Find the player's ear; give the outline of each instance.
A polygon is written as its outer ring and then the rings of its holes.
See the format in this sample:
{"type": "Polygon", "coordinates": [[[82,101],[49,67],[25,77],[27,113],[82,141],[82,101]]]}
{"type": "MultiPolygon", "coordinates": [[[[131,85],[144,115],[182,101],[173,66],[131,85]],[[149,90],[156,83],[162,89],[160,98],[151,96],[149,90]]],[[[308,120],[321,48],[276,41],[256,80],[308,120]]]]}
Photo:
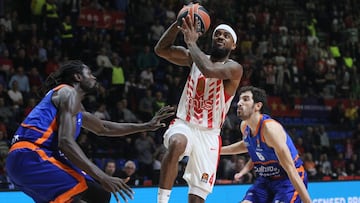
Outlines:
{"type": "Polygon", "coordinates": [[[80,82],[82,78],[82,75],[78,73],[75,73],[74,75],[74,79],[76,82],[80,82]]]}
{"type": "Polygon", "coordinates": [[[263,105],[263,103],[261,102],[257,102],[256,104],[255,102],[255,107],[257,111],[260,111],[262,109],[263,105]]]}
{"type": "Polygon", "coordinates": [[[237,46],[236,47],[236,43],[233,43],[232,48],[231,46],[231,50],[235,50],[237,46]]]}

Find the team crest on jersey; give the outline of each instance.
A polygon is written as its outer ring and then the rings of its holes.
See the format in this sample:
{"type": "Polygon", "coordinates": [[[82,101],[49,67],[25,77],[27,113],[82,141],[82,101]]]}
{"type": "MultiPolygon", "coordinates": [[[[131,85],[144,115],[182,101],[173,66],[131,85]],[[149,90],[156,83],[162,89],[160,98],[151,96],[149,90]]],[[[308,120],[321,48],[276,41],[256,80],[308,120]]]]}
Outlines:
{"type": "Polygon", "coordinates": [[[209,174],[205,173],[203,173],[201,177],[201,182],[207,183],[209,178],[209,174]]]}
{"type": "Polygon", "coordinates": [[[199,92],[203,92],[205,87],[205,78],[201,78],[201,76],[198,80],[197,86],[196,87],[196,91],[199,92]]]}

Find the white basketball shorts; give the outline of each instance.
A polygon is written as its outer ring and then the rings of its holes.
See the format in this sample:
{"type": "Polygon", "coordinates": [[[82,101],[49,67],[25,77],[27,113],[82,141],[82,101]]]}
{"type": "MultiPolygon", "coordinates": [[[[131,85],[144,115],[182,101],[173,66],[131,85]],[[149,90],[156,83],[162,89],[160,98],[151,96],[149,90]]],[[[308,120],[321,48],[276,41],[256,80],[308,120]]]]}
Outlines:
{"type": "Polygon", "coordinates": [[[187,144],[184,154],[179,158],[179,162],[185,155],[189,157],[185,172],[183,177],[187,182],[189,186],[189,194],[194,194],[200,196],[205,200],[208,194],[212,192],[216,177],[216,172],[220,154],[221,144],[220,129],[208,129],[190,124],[180,119],[176,119],[168,128],[164,135],[164,144],[167,149],[170,136],[177,134],[184,134],[187,138],[187,144]]]}

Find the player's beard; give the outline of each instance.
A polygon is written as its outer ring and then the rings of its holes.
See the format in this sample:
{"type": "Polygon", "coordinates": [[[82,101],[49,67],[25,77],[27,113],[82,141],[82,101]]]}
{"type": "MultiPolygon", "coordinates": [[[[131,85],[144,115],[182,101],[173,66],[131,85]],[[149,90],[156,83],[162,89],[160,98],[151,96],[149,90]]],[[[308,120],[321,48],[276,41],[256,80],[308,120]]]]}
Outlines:
{"type": "Polygon", "coordinates": [[[254,111],[255,105],[254,103],[252,107],[250,108],[252,109],[245,109],[247,108],[243,109],[243,110],[241,114],[238,112],[237,115],[241,120],[246,120],[250,118],[254,111]]]}
{"type": "Polygon", "coordinates": [[[93,85],[80,83],[81,90],[82,88],[86,94],[93,94],[97,93],[98,88],[99,84],[97,82],[93,85]]]}
{"type": "Polygon", "coordinates": [[[211,49],[211,53],[210,51],[212,58],[217,59],[223,59],[228,56],[231,50],[229,49],[224,48],[222,49],[218,47],[213,45],[211,49]]]}

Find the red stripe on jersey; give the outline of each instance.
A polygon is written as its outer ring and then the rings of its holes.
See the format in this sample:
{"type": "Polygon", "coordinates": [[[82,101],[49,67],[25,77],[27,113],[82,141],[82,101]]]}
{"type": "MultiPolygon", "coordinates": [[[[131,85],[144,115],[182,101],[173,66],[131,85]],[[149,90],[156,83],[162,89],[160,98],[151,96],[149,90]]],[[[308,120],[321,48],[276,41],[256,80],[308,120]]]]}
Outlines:
{"type": "MultiPolygon", "coordinates": [[[[191,98],[192,96],[193,85],[194,83],[192,78],[191,77],[190,75],[188,78],[187,92],[186,93],[188,98],[191,98]]],[[[187,105],[186,110],[187,108],[186,113],[187,111],[186,116],[186,121],[188,121],[189,122],[191,118],[190,112],[191,113],[190,109],[191,107],[190,102],[188,102],[187,105]]]]}

